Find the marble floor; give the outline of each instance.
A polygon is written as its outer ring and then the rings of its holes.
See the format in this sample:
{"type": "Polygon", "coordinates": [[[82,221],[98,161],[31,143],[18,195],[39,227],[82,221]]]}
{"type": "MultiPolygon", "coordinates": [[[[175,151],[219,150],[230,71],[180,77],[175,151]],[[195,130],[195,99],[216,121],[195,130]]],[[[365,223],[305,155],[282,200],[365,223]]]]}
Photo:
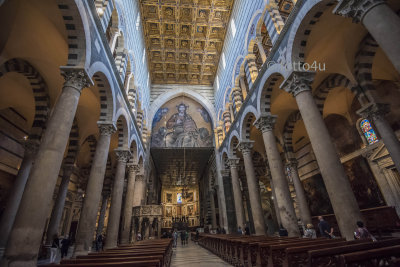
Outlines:
{"type": "Polygon", "coordinates": [[[186,266],[195,267],[219,267],[232,266],[221,259],[207,250],[198,245],[191,241],[189,241],[189,244],[184,246],[181,245],[180,240],[178,240],[178,247],[173,249],[173,254],[172,258],[171,267],[188,267],[186,266]]]}

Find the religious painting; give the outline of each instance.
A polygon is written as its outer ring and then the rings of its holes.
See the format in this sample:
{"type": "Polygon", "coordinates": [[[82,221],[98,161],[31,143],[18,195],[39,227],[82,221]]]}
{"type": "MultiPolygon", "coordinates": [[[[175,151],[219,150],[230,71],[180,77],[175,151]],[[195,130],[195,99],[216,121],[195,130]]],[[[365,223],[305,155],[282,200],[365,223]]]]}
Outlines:
{"type": "Polygon", "coordinates": [[[194,214],[194,209],[193,205],[188,205],[187,208],[187,212],[188,216],[193,216],[194,214]]]}
{"type": "Polygon", "coordinates": [[[193,202],[194,200],[193,196],[193,192],[189,192],[187,196],[187,197],[186,201],[189,202],[193,202]]]}
{"type": "Polygon", "coordinates": [[[177,203],[180,204],[182,203],[182,193],[177,193],[177,203]]]}
{"type": "Polygon", "coordinates": [[[166,217],[172,217],[172,207],[170,206],[166,206],[166,217]]]}
{"type": "Polygon", "coordinates": [[[329,197],[321,175],[318,174],[302,181],[304,189],[305,190],[308,204],[312,216],[315,216],[334,213],[329,199],[329,197]]]}
{"type": "Polygon", "coordinates": [[[166,202],[168,203],[172,203],[172,193],[167,193],[166,196],[166,202]]]}
{"type": "Polygon", "coordinates": [[[211,117],[203,106],[190,98],[184,97],[178,97],[169,101],[160,108],[156,113],[153,119],[152,126],[152,130],[151,147],[212,147],[213,143],[211,117]]]}

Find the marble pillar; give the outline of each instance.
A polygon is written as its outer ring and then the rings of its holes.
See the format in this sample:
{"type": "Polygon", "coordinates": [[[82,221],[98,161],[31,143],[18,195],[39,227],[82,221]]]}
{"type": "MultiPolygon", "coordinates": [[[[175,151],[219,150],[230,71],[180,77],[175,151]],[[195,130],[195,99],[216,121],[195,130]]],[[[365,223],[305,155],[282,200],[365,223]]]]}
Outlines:
{"type": "Polygon", "coordinates": [[[46,219],[50,211],[53,194],[69,137],[82,89],[89,86],[91,81],[84,70],[71,67],[62,67],[62,73],[65,78],[65,82],[63,86],[62,91],[54,106],[41,141],[39,148],[26,185],[8,242],[1,266],[21,266],[25,267],[36,266],[37,256],[39,250],[46,219]]]}
{"type": "Polygon", "coordinates": [[[232,186],[234,199],[236,218],[238,226],[240,226],[243,230],[245,227],[246,222],[245,221],[243,208],[242,193],[240,186],[239,176],[237,167],[238,167],[239,162],[239,158],[233,157],[228,160],[230,168],[231,175],[232,181],[232,186]]]}
{"type": "Polygon", "coordinates": [[[98,210],[99,202],[100,202],[106,168],[111,136],[116,130],[116,128],[114,124],[110,122],[98,122],[100,133],[99,139],[97,143],[95,155],[93,160],[89,178],[85,193],[85,197],[78,226],[74,256],[85,255],[91,250],[93,241],[98,210]]]}
{"type": "Polygon", "coordinates": [[[142,174],[136,174],[135,181],[134,191],[133,198],[133,207],[137,206],[141,206],[144,200],[146,187],[146,180],[144,175],[142,174]]]}
{"type": "Polygon", "coordinates": [[[63,171],[62,178],[57,196],[52,212],[46,235],[46,246],[50,247],[53,240],[54,235],[59,235],[58,231],[61,219],[63,212],[69,184],[70,178],[75,167],[71,165],[67,165],[63,167],[63,171]]]}
{"type": "Polygon", "coordinates": [[[217,191],[218,198],[217,198],[219,202],[218,202],[220,225],[220,227],[225,229],[227,232],[228,228],[227,213],[225,196],[223,179],[220,171],[223,169],[221,165],[220,158],[218,151],[215,148],[215,153],[216,169],[217,181],[218,187],[216,187],[217,191]]]}
{"type": "Polygon", "coordinates": [[[262,114],[255,124],[256,127],[262,131],[263,139],[270,169],[271,175],[273,181],[275,194],[279,210],[277,211],[280,215],[281,223],[287,229],[289,236],[298,236],[300,235],[293,203],[291,196],[287,179],[285,174],[281,156],[278,149],[275,136],[273,131],[276,120],[276,116],[266,114],[262,114]]]}
{"type": "Polygon", "coordinates": [[[275,213],[278,225],[280,226],[282,223],[280,216],[279,209],[277,201],[276,193],[272,178],[271,176],[270,182],[272,193],[274,209],[275,209],[275,213]]]}
{"type": "Polygon", "coordinates": [[[360,109],[357,113],[361,116],[370,120],[375,126],[377,131],[381,137],[397,169],[400,174],[400,143],[396,135],[391,127],[385,118],[385,114],[389,113],[390,108],[388,104],[372,103],[366,105],[360,109]]]}
{"type": "Polygon", "coordinates": [[[211,211],[212,227],[214,229],[218,228],[217,227],[216,212],[215,205],[214,192],[212,191],[211,190],[209,198],[210,200],[211,211]]]}
{"type": "Polygon", "coordinates": [[[287,92],[291,93],[295,98],[311,143],[321,173],[337,220],[342,236],[349,240],[354,239],[354,223],[359,220],[364,221],[353,192],[348,178],[342,165],[339,158],[321,114],[316,104],[311,91],[311,84],[315,73],[307,72],[293,72],[284,83],[283,86],[287,92]]]}
{"type": "Polygon", "coordinates": [[[109,249],[117,247],[120,221],[122,205],[122,200],[124,188],[124,183],[126,168],[126,164],[130,158],[131,154],[129,150],[116,150],[117,158],[117,166],[113,185],[111,201],[109,217],[107,228],[106,238],[105,249],[109,249]]]}
{"type": "Polygon", "coordinates": [[[360,0],[356,1],[348,0],[341,0],[334,10],[333,12],[339,15],[352,18],[354,23],[361,22],[366,28],[382,49],[394,66],[398,73],[400,73],[400,46],[398,45],[400,42],[400,18],[390,6],[386,4],[384,0],[360,0]]]}
{"type": "Polygon", "coordinates": [[[7,244],[9,234],[10,234],[23,194],[29,175],[35,157],[39,146],[39,141],[35,140],[27,140],[24,144],[25,150],[23,159],[19,170],[16,178],[9,194],[6,205],[1,217],[0,226],[0,259],[2,258],[7,244]]]}
{"type": "Polygon", "coordinates": [[[289,175],[293,181],[294,186],[299,207],[300,217],[300,218],[304,226],[308,224],[312,224],[311,213],[308,205],[305,191],[299,176],[298,174],[298,170],[297,168],[298,164],[296,160],[291,160],[287,165],[288,168],[290,173],[289,175]]]}
{"type": "Polygon", "coordinates": [[[266,233],[265,225],[262,207],[261,202],[261,198],[259,185],[255,173],[254,166],[252,160],[252,154],[251,154],[254,141],[244,140],[239,143],[239,149],[243,155],[246,176],[249,193],[249,197],[250,201],[251,209],[255,230],[255,235],[265,235],[266,233]]]}
{"type": "Polygon", "coordinates": [[[128,183],[126,193],[124,209],[123,220],[123,226],[121,238],[121,244],[127,244],[129,243],[129,239],[132,217],[132,213],[133,203],[135,184],[136,174],[139,170],[139,169],[138,165],[133,164],[128,166],[128,183]]]}
{"type": "Polygon", "coordinates": [[[96,232],[96,237],[100,235],[101,233],[103,236],[103,230],[105,221],[105,217],[107,209],[109,194],[109,192],[104,192],[102,195],[102,202],[99,215],[98,224],[96,232]]]}

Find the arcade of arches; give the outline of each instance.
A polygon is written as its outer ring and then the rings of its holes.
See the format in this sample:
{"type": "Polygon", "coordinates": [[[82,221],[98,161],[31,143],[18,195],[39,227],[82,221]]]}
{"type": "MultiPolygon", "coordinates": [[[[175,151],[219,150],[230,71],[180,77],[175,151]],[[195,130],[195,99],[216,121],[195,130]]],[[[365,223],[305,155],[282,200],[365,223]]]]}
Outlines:
{"type": "MultiPolygon", "coordinates": [[[[351,241],[357,221],[362,220],[371,230],[381,216],[398,223],[400,208],[400,2],[395,0],[222,0],[134,0],[41,0],[2,0],[0,4],[0,161],[0,250],[1,266],[36,266],[37,260],[43,258],[55,235],[69,237],[73,243],[72,256],[84,255],[93,249],[94,240],[100,234],[104,235],[106,249],[135,242],[139,232],[146,239],[155,239],[171,229],[212,232],[223,229],[227,233],[237,233],[237,228],[248,226],[252,235],[275,235],[282,225],[290,236],[301,236],[304,226],[311,223],[317,228],[317,216],[322,215],[332,224],[336,235],[351,241]]],[[[388,221],[387,228],[396,229],[388,221]]]]}

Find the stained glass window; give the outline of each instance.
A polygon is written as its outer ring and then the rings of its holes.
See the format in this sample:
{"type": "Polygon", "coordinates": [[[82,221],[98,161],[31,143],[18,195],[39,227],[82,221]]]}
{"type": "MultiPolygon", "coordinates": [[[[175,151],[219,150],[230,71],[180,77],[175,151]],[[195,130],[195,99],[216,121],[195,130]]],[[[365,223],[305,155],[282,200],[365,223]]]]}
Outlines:
{"type": "Polygon", "coordinates": [[[375,132],[370,123],[367,119],[365,119],[360,122],[360,126],[363,133],[368,143],[369,144],[373,144],[379,141],[375,132]]]}
{"type": "Polygon", "coordinates": [[[177,193],[177,203],[182,203],[182,193],[177,193]]]}

